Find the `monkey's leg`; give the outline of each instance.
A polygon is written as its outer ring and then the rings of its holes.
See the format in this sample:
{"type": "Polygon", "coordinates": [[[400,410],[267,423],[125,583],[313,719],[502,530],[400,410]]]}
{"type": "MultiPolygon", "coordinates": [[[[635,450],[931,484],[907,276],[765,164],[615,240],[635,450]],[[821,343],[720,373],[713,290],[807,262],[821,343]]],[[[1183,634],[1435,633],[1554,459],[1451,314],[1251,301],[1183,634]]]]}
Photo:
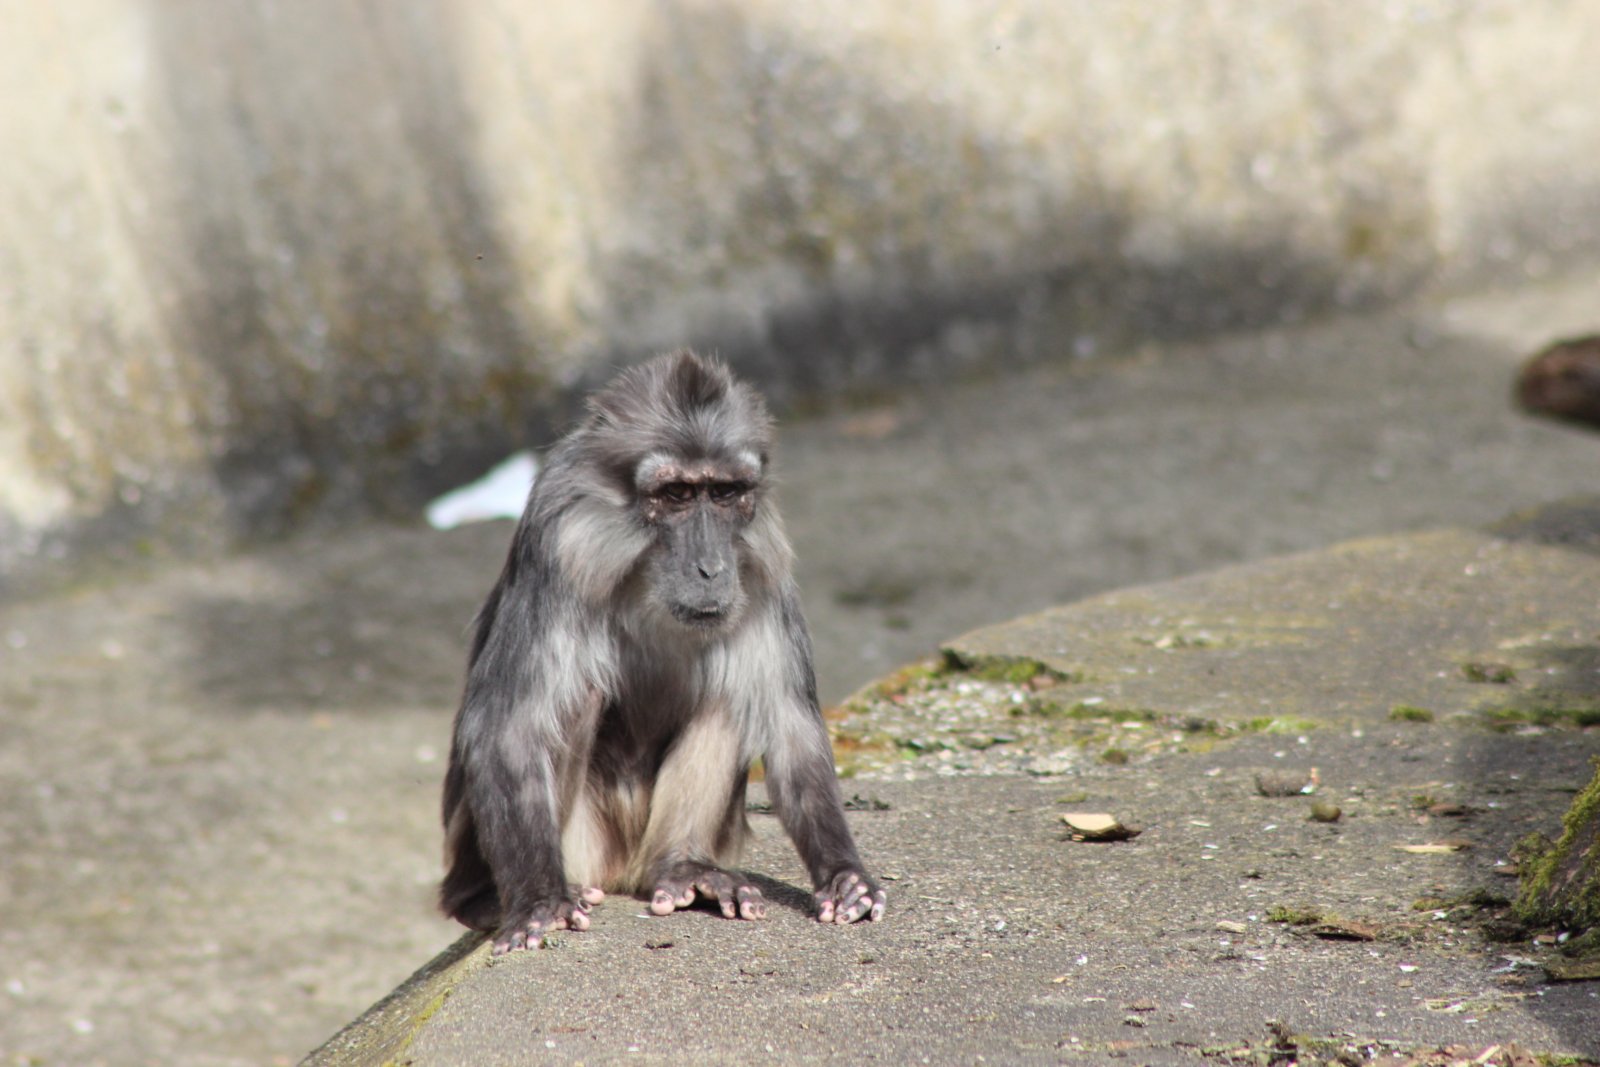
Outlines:
{"type": "Polygon", "coordinates": [[[698,897],[715,903],[727,918],[759,919],[765,917],[765,902],[758,888],[742,875],[719,865],[737,857],[748,829],[744,820],[744,785],[746,769],[740,762],[740,736],[724,713],[713,709],[693,721],[669,752],[660,769],[654,787],[649,817],[638,852],[639,872],[638,883],[649,888],[651,913],[661,915],[692,905],[698,897]]]}

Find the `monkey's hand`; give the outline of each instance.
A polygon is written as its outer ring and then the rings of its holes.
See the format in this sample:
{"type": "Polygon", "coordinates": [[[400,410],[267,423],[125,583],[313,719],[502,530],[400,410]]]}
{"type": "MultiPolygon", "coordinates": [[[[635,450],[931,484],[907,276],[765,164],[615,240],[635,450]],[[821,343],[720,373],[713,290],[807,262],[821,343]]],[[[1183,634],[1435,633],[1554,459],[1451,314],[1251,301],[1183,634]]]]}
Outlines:
{"type": "Polygon", "coordinates": [[[815,893],[819,922],[847,924],[864,918],[874,921],[882,918],[886,904],[886,892],[863,871],[848,868],[841,871],[815,893]]]}
{"type": "Polygon", "coordinates": [[[549,931],[562,929],[587,930],[590,924],[589,913],[591,906],[604,896],[598,889],[584,889],[578,896],[570,895],[540,902],[518,914],[510,915],[494,935],[492,954],[498,956],[521,949],[537,949],[549,931]]]}
{"type": "Polygon", "coordinates": [[[765,901],[759,890],[739,875],[711,865],[695,861],[680,861],[671,865],[656,879],[649,910],[656,915],[665,915],[692,905],[697,897],[716,903],[726,918],[762,919],[766,913],[765,901]]]}

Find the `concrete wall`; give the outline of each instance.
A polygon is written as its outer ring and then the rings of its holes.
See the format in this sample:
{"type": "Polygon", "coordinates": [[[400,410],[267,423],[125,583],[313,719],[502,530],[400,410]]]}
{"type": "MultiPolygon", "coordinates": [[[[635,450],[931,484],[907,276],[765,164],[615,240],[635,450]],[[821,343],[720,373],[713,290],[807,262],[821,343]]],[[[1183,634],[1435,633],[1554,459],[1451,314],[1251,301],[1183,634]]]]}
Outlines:
{"type": "Polygon", "coordinates": [[[794,0],[610,0],[533,4],[512,0],[75,0],[59,4],[0,0],[0,590],[61,565],[81,547],[211,546],[331,515],[399,513],[522,440],[543,441],[570,394],[620,360],[689,342],[718,348],[783,396],[1013,359],[1083,356],[1131,334],[1166,336],[1272,320],[1401,295],[1423,281],[1523,277],[1600,248],[1600,108],[1593,106],[1600,5],[1593,2],[1206,2],[794,0]]]}

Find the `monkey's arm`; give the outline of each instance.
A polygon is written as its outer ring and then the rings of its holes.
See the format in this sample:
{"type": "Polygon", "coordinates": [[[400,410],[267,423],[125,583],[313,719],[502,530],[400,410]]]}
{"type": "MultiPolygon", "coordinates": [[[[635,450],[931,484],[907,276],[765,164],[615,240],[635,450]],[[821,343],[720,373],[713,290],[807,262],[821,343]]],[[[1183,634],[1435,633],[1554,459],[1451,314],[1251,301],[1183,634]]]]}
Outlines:
{"type": "Polygon", "coordinates": [[[538,946],[549,929],[588,928],[587,902],[575,898],[566,883],[561,850],[561,795],[564,772],[574,750],[588,751],[582,737],[601,699],[598,693],[577,684],[572,671],[541,670],[539,625],[530,596],[498,588],[482,618],[455,732],[450,779],[457,783],[455,797],[447,779],[446,818],[452,855],[445,885],[446,908],[470,924],[493,928],[494,953],[538,946]],[[477,921],[450,905],[452,895],[459,900],[491,900],[497,903],[477,912],[477,921]]]}
{"type": "Polygon", "coordinates": [[[765,755],[766,777],[773,806],[812,877],[820,921],[847,923],[864,918],[879,920],[885,910],[886,892],[866,873],[845,819],[831,746],[817,701],[810,642],[796,594],[790,589],[782,599],[782,612],[787,646],[793,658],[776,725],[776,733],[765,755]]]}

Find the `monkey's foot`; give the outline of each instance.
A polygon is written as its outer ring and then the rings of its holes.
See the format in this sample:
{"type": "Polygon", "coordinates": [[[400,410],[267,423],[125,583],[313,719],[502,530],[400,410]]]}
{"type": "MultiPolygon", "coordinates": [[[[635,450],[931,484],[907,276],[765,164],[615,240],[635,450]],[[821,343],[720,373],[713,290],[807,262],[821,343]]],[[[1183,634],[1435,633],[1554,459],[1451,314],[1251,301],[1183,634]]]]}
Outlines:
{"type": "Polygon", "coordinates": [[[736,874],[711,865],[692,861],[683,861],[673,865],[656,881],[649,907],[654,915],[665,915],[692,905],[697,897],[716,902],[725,918],[761,919],[766,915],[766,903],[759,890],[736,874]]]}
{"type": "Polygon", "coordinates": [[[497,956],[523,949],[537,949],[550,931],[562,929],[587,930],[590,924],[589,909],[596,900],[590,900],[590,894],[599,890],[585,889],[579,900],[563,899],[542,902],[507,919],[495,934],[493,940],[492,955],[497,956]]]}
{"type": "Polygon", "coordinates": [[[848,869],[839,873],[824,887],[816,891],[815,897],[818,907],[819,922],[847,924],[865,918],[874,921],[881,919],[886,905],[886,892],[863,872],[848,869]]]}

